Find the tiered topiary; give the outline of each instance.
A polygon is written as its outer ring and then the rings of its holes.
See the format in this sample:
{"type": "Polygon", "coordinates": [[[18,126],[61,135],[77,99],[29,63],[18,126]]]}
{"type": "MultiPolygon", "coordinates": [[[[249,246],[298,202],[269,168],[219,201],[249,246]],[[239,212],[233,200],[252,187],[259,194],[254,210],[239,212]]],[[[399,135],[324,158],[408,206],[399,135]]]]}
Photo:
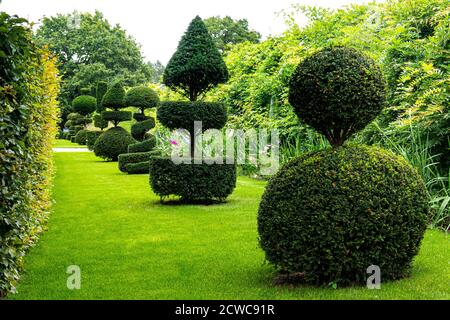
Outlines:
{"type": "Polygon", "coordinates": [[[96,98],[88,95],[82,95],[75,98],[72,102],[72,106],[74,111],[79,114],[83,117],[83,129],[77,132],[74,139],[76,143],[82,145],[86,145],[87,141],[87,135],[88,129],[87,131],[86,127],[88,123],[92,122],[91,115],[95,111],[97,102],[96,103],[96,98]]]}
{"type": "MultiPolygon", "coordinates": [[[[169,129],[187,129],[191,135],[191,156],[193,161],[195,156],[194,121],[202,121],[202,127],[204,131],[212,128],[221,129],[225,125],[227,118],[226,108],[223,104],[215,103],[197,102],[198,98],[207,91],[220,83],[226,82],[228,78],[228,72],[225,64],[201,18],[197,16],[191,23],[181,40],[175,53],[167,65],[163,78],[164,83],[170,88],[179,92],[188,98],[190,102],[163,102],[157,111],[158,120],[169,129]]],[[[208,164],[204,162],[200,164],[174,164],[170,158],[159,158],[151,159],[150,170],[150,183],[154,192],[163,198],[170,195],[176,195],[185,200],[224,200],[233,191],[236,181],[236,166],[232,164],[208,164]]]]}
{"type": "Polygon", "coordinates": [[[119,155],[118,161],[120,171],[132,174],[136,174],[149,173],[149,159],[159,153],[152,151],[156,145],[156,138],[148,132],[155,127],[155,122],[152,117],[145,115],[145,110],[151,108],[157,107],[159,103],[159,98],[156,92],[150,88],[140,86],[131,89],[126,93],[125,102],[128,106],[136,107],[139,109],[139,113],[135,113],[133,118],[137,120],[137,122],[131,126],[131,135],[139,142],[129,145],[128,149],[128,153],[119,155]]]}
{"type": "Polygon", "coordinates": [[[382,280],[398,279],[407,275],[413,258],[417,253],[426,228],[429,208],[424,184],[419,175],[404,159],[389,152],[376,147],[342,145],[352,134],[363,128],[380,113],[384,104],[385,84],[380,70],[371,59],[352,49],[343,47],[325,49],[306,59],[298,66],[291,79],[289,97],[290,102],[301,119],[326,136],[333,148],[327,150],[306,154],[286,164],[269,182],[262,198],[258,215],[259,240],[268,261],[283,272],[297,274],[307,283],[319,285],[365,283],[368,276],[367,268],[372,265],[380,266],[382,280]]]}
{"type": "Polygon", "coordinates": [[[119,110],[126,107],[124,100],[125,96],[125,91],[120,83],[116,83],[104,94],[102,101],[102,107],[113,110],[111,111],[103,111],[101,114],[104,120],[113,122],[114,126],[101,134],[95,142],[94,147],[94,151],[96,155],[107,160],[117,161],[119,155],[127,152],[128,146],[129,145],[136,142],[130,134],[124,129],[117,125],[122,121],[126,121],[131,120],[131,112],[127,111],[121,111],[119,110]]]}
{"type": "Polygon", "coordinates": [[[73,142],[75,141],[75,137],[76,135],[79,131],[84,129],[85,122],[89,122],[83,116],[77,113],[70,113],[67,118],[69,119],[65,122],[65,126],[68,130],[68,133],[66,137],[68,141],[69,140],[73,142]]]}

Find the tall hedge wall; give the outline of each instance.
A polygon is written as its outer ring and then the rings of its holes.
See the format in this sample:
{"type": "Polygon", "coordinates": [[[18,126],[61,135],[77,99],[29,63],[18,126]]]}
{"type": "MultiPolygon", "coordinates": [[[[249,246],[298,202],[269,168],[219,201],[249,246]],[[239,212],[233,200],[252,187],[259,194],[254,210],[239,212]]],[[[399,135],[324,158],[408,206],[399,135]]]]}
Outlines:
{"type": "Polygon", "coordinates": [[[31,33],[26,20],[1,12],[0,17],[0,70],[0,123],[0,177],[1,181],[0,198],[0,297],[9,292],[14,292],[23,263],[23,258],[28,248],[34,244],[45,223],[50,205],[50,196],[49,191],[53,169],[51,153],[53,140],[57,131],[56,126],[58,111],[56,99],[59,88],[59,79],[55,65],[55,59],[51,57],[46,49],[39,49],[31,42],[31,33]]]}

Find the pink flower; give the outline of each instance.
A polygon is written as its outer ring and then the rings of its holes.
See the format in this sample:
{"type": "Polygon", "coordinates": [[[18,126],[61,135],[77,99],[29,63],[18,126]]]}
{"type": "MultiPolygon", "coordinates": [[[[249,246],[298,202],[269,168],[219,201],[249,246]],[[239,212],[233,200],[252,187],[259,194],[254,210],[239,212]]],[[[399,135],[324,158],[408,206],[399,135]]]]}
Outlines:
{"type": "Polygon", "coordinates": [[[173,145],[177,146],[179,144],[174,140],[170,140],[170,143],[173,145]]]}

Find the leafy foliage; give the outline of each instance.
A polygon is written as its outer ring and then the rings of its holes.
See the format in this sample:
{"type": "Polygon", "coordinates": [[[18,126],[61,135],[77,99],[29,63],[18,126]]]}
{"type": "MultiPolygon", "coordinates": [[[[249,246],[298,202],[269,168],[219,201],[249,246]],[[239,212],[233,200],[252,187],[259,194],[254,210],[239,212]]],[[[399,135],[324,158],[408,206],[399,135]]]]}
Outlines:
{"type": "Polygon", "coordinates": [[[258,43],[261,38],[261,34],[254,30],[250,30],[247,19],[234,20],[229,16],[222,17],[216,16],[204,20],[204,22],[218,50],[223,53],[233,45],[244,42],[258,43]]]}
{"type": "Polygon", "coordinates": [[[131,133],[132,137],[138,141],[143,141],[145,137],[145,134],[151,129],[155,127],[155,121],[153,118],[149,118],[149,119],[139,122],[136,123],[131,126],[131,133]]]}
{"type": "Polygon", "coordinates": [[[125,91],[121,83],[120,82],[116,82],[109,88],[105,94],[102,99],[102,105],[104,108],[108,108],[116,111],[119,109],[127,107],[125,103],[125,91]]]}
{"type": "Polygon", "coordinates": [[[105,109],[102,104],[103,97],[107,91],[108,89],[107,83],[104,81],[99,81],[97,82],[96,93],[96,100],[97,104],[96,107],[96,111],[100,113],[101,112],[105,109]]]}
{"type": "Polygon", "coordinates": [[[87,143],[87,136],[88,130],[84,129],[79,131],[75,134],[74,142],[81,145],[86,145],[87,143]]]}
{"type": "Polygon", "coordinates": [[[425,187],[421,178],[416,171],[402,158],[382,149],[364,146],[346,146],[304,155],[288,163],[270,181],[263,196],[258,212],[258,227],[261,245],[265,252],[268,260],[284,272],[300,272],[307,283],[328,285],[331,281],[339,284],[364,283],[367,277],[366,270],[369,266],[375,264],[381,268],[383,280],[398,279],[407,275],[413,258],[417,253],[426,228],[429,210],[425,187]]]}
{"type": "Polygon", "coordinates": [[[36,241],[45,224],[51,202],[49,189],[51,185],[53,172],[52,153],[53,140],[56,135],[56,124],[58,113],[57,95],[60,81],[56,67],[56,62],[46,49],[38,49],[31,40],[31,30],[26,20],[0,12],[0,91],[0,132],[1,136],[0,149],[0,178],[2,187],[0,193],[0,298],[10,292],[14,292],[23,266],[23,258],[27,251],[36,241]]]}
{"type": "Polygon", "coordinates": [[[81,115],[86,116],[94,112],[96,109],[97,102],[95,98],[91,96],[85,95],[81,95],[83,96],[79,96],[72,101],[73,110],[77,113],[81,115]]]}
{"type": "Polygon", "coordinates": [[[142,86],[134,87],[127,91],[125,98],[125,104],[128,106],[132,106],[138,108],[141,112],[142,115],[144,115],[145,109],[156,108],[159,104],[159,98],[156,92],[152,89],[148,87],[142,86]]]}
{"type": "Polygon", "coordinates": [[[103,111],[101,114],[102,119],[105,121],[112,121],[114,124],[114,126],[118,126],[119,123],[123,121],[127,121],[131,120],[133,114],[129,111],[103,111]]]}
{"type": "Polygon", "coordinates": [[[226,82],[228,78],[228,73],[227,68],[210,35],[204,23],[198,15],[192,21],[179,43],[178,48],[166,66],[162,82],[172,89],[178,91],[187,97],[191,101],[196,101],[198,97],[220,83],[226,82]]]}
{"type": "Polygon", "coordinates": [[[101,131],[87,131],[86,134],[86,145],[89,150],[93,151],[95,143],[98,138],[103,132],[101,131]]]}
{"type": "Polygon", "coordinates": [[[236,183],[236,166],[231,164],[214,165],[202,164],[174,164],[171,158],[155,157],[150,160],[150,184],[154,192],[162,198],[172,195],[180,196],[183,200],[194,201],[199,200],[201,201],[214,199],[223,201],[231,194],[235,187],[236,183]]]}
{"type": "Polygon", "coordinates": [[[156,140],[155,136],[149,136],[151,137],[146,136],[146,140],[132,144],[128,146],[128,153],[148,152],[154,149],[156,145],[156,140]]]}
{"type": "Polygon", "coordinates": [[[325,136],[333,146],[339,146],[353,134],[362,129],[369,123],[378,116],[384,106],[385,98],[385,84],[380,68],[374,64],[373,60],[350,48],[342,47],[333,47],[324,49],[305,59],[296,69],[290,80],[289,100],[300,119],[314,128],[325,136]]]}
{"type": "Polygon", "coordinates": [[[146,173],[150,172],[149,171],[149,161],[151,157],[155,156],[155,153],[151,151],[147,152],[129,153],[124,154],[120,154],[118,158],[118,162],[119,170],[122,172],[127,172],[127,165],[136,163],[147,162],[147,166],[146,173]]]}
{"type": "Polygon", "coordinates": [[[101,115],[102,114],[98,114],[94,115],[94,126],[101,129],[102,130],[108,127],[108,121],[104,119],[101,115]]]}
{"type": "Polygon", "coordinates": [[[136,142],[128,132],[124,129],[120,127],[113,127],[102,133],[95,142],[94,147],[94,151],[95,155],[102,158],[106,160],[117,161],[119,155],[127,152],[128,146],[136,142]]]}

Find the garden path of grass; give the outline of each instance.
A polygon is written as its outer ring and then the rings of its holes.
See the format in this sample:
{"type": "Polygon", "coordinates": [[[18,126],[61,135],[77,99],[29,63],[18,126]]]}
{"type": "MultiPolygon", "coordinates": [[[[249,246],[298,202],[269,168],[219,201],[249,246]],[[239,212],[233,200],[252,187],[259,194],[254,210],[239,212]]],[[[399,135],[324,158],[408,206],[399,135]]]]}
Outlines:
{"type": "Polygon", "coordinates": [[[348,288],[342,289],[299,287],[295,288],[272,285],[273,268],[264,263],[264,255],[257,242],[256,217],[258,204],[266,182],[239,177],[236,190],[225,204],[209,206],[189,205],[162,205],[150,189],[147,175],[128,176],[119,172],[116,163],[102,162],[91,153],[54,153],[57,170],[53,195],[55,202],[48,227],[37,246],[32,248],[25,260],[25,270],[16,295],[10,295],[9,299],[449,299],[449,263],[450,259],[449,240],[442,231],[428,230],[420,252],[415,262],[411,278],[391,283],[382,283],[382,290],[369,290],[365,288],[348,288]],[[66,267],[77,264],[81,269],[81,290],[69,290],[66,286],[66,267]]]}

